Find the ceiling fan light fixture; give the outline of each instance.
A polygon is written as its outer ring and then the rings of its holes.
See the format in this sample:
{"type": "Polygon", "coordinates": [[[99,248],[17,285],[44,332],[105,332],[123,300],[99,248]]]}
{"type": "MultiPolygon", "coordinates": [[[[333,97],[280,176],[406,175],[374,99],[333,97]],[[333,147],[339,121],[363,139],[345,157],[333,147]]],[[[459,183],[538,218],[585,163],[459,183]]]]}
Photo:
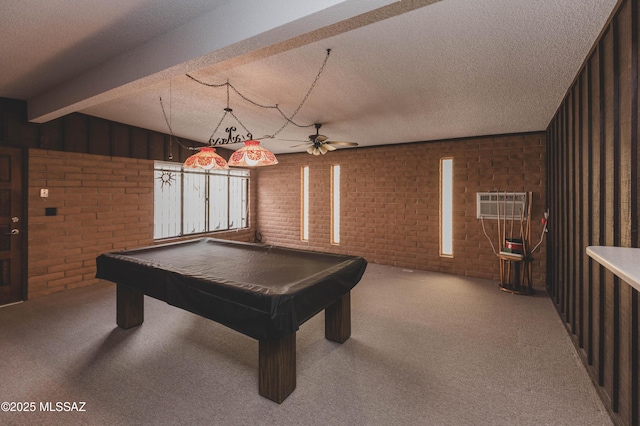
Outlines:
{"type": "MultiPolygon", "coordinates": [[[[358,144],[354,142],[343,142],[329,141],[327,136],[319,134],[319,130],[323,124],[320,123],[315,123],[316,133],[308,136],[311,144],[306,150],[307,154],[318,155],[323,155],[329,152],[337,150],[334,144],[338,145],[349,146],[358,146],[358,144]]],[[[291,147],[294,148],[298,146],[298,145],[291,147]]]]}
{"type": "Polygon", "coordinates": [[[214,169],[229,169],[227,161],[215,152],[215,148],[211,147],[203,147],[196,153],[186,159],[183,165],[184,168],[199,169],[209,170],[214,169]]]}
{"type": "Polygon", "coordinates": [[[230,166],[239,167],[251,167],[268,166],[278,164],[278,161],[273,153],[267,149],[261,146],[259,141],[255,140],[248,140],[244,142],[245,146],[236,151],[232,154],[228,163],[230,166]]]}

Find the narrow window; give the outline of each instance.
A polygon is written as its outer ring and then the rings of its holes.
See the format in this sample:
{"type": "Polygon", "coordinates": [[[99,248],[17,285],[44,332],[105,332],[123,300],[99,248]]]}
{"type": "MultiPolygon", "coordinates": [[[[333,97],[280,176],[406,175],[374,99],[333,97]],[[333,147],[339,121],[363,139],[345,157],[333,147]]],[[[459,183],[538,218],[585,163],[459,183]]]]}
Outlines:
{"type": "Polygon", "coordinates": [[[331,188],[332,194],[332,222],[331,243],[336,245],[340,243],[340,165],[332,165],[332,178],[331,182],[332,186],[331,188]]]}
{"type": "Polygon", "coordinates": [[[309,166],[302,166],[301,181],[302,203],[301,208],[301,241],[309,241],[309,166]]]}
{"type": "Polygon", "coordinates": [[[453,257],[453,158],[442,158],[440,168],[440,231],[440,255],[446,257],[453,257]]]}

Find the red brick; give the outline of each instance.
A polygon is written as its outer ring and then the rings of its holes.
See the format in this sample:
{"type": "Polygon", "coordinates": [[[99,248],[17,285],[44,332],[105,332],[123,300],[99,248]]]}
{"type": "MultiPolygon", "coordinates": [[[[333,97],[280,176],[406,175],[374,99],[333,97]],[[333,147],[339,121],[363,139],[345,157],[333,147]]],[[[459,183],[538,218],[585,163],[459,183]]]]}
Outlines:
{"type": "MultiPolygon", "coordinates": [[[[371,262],[438,271],[498,280],[498,263],[476,217],[475,192],[497,190],[525,190],[534,192],[534,214],[542,214],[544,197],[543,176],[545,152],[545,134],[537,133],[399,145],[370,148],[366,150],[343,150],[311,159],[307,154],[279,155],[280,164],[276,167],[261,169],[258,181],[259,224],[265,242],[309,249],[362,255],[371,262]],[[454,157],[454,258],[444,258],[439,256],[439,160],[445,156],[454,157]],[[330,174],[331,164],[340,164],[342,169],[341,220],[341,245],[331,245],[330,174]],[[300,212],[300,168],[303,164],[310,166],[310,241],[303,243],[299,242],[300,212]]],[[[541,252],[534,263],[534,284],[542,286],[545,271],[544,256],[541,252]]]]}

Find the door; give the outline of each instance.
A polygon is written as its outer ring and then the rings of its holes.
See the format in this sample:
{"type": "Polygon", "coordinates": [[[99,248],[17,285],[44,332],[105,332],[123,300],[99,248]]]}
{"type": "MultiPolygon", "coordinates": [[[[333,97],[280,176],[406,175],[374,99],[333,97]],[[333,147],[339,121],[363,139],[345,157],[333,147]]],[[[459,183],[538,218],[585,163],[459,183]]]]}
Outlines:
{"type": "Polygon", "coordinates": [[[23,231],[22,174],[22,163],[23,153],[21,149],[5,147],[0,147],[0,305],[16,302],[23,300],[23,231]]]}

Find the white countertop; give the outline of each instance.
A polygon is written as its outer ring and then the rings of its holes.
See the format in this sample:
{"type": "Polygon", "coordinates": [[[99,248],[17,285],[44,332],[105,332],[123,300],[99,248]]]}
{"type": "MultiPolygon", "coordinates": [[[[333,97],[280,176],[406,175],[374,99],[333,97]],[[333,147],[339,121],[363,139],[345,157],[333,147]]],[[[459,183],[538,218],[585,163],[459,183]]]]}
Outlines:
{"type": "Polygon", "coordinates": [[[640,248],[617,247],[603,246],[590,246],[585,249],[588,255],[634,288],[640,291],[640,248]]]}

